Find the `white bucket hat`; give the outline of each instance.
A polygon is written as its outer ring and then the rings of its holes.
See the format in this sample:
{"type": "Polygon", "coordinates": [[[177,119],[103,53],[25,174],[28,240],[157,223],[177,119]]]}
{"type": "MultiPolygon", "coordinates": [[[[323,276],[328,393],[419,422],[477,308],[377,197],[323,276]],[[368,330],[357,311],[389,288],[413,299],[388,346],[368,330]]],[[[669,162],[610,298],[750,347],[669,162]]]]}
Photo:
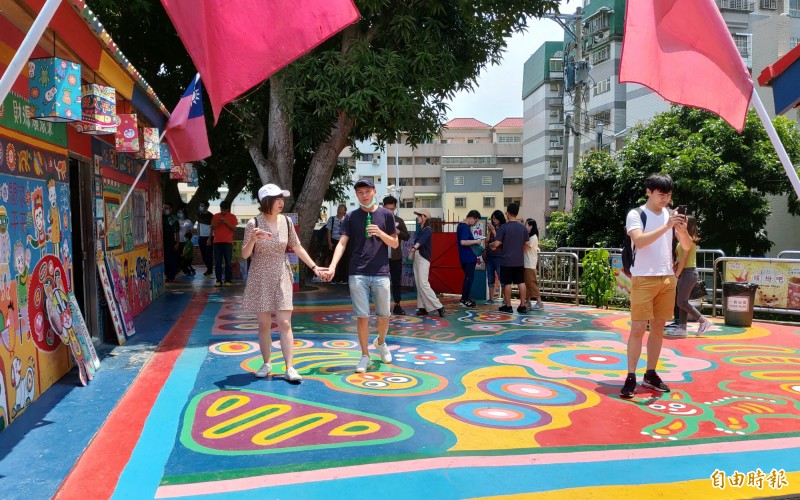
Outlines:
{"type": "Polygon", "coordinates": [[[281,188],[274,184],[267,184],[258,189],[258,197],[259,201],[268,196],[280,196],[289,197],[291,193],[287,190],[281,190],[281,188]]]}

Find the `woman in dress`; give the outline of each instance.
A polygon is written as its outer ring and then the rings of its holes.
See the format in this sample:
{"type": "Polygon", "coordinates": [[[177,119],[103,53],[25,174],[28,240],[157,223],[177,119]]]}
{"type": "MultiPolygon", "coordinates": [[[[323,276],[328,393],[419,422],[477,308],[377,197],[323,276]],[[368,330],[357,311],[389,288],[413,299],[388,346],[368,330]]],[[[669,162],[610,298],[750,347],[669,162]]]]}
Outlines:
{"type": "Polygon", "coordinates": [[[531,218],[526,219],[526,227],[529,233],[529,245],[526,249],[524,255],[524,276],[526,284],[527,298],[525,305],[529,310],[542,310],[544,308],[537,280],[537,272],[539,248],[539,241],[538,237],[539,233],[537,222],[531,218]],[[535,305],[532,305],[532,299],[536,300],[535,305]]]}
{"type": "Polygon", "coordinates": [[[268,184],[259,189],[258,196],[261,213],[246,224],[242,248],[242,258],[252,257],[242,303],[243,309],[256,312],[259,325],[259,344],[264,362],[255,375],[263,378],[271,373],[271,326],[274,313],[280,336],[280,343],[285,365],[285,378],[290,381],[299,381],[303,379],[293,366],[293,334],[291,324],[293,305],[293,274],[286,253],[287,245],[318,277],[323,268],[318,268],[301,244],[289,218],[281,214],[285,203],[284,198],[291,193],[273,184],[268,184]]]}
{"type": "Polygon", "coordinates": [[[430,263],[432,247],[432,231],[429,220],[431,215],[429,210],[425,209],[413,212],[417,217],[417,229],[415,236],[414,244],[409,251],[413,258],[413,267],[417,291],[417,316],[426,315],[430,312],[437,311],[440,317],[445,317],[445,309],[430,286],[429,279],[430,263]]]}

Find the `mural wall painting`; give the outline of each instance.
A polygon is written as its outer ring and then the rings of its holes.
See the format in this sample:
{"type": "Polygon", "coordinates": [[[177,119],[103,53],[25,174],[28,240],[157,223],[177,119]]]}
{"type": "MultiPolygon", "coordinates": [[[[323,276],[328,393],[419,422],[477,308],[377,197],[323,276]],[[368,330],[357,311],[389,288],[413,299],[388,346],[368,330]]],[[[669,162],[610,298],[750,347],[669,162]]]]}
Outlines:
{"type": "Polygon", "coordinates": [[[63,148],[40,142],[35,146],[16,138],[18,134],[0,129],[0,429],[4,428],[25,410],[34,400],[67,372],[71,365],[69,352],[58,333],[51,326],[51,316],[62,306],[61,325],[68,323],[66,310],[71,317],[73,306],[57,305],[59,295],[53,296],[54,291],[68,293],[72,280],[71,251],[70,204],[66,152],[63,148]],[[51,315],[47,315],[47,296],[52,297],[51,315]],[[65,259],[71,264],[63,266],[60,259],[65,259]]]}
{"type": "Polygon", "coordinates": [[[123,345],[126,342],[125,329],[118,304],[115,299],[112,284],[106,267],[105,258],[97,258],[97,265],[99,280],[107,302],[112,323],[119,345],[123,345]]]}

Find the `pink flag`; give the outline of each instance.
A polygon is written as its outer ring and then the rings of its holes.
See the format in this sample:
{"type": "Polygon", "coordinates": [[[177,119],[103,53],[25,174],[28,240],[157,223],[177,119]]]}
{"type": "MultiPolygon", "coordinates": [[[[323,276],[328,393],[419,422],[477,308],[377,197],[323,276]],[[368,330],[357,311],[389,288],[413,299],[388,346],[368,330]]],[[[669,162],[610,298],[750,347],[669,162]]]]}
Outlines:
{"type": "Polygon", "coordinates": [[[216,123],[223,106],[297,58],[305,54],[337,32],[358,20],[360,15],[352,0],[175,0],[161,1],[206,86],[216,123]]]}
{"type": "Polygon", "coordinates": [[[753,82],[716,5],[712,0],[629,0],[627,4],[623,45],[619,81],[639,83],[650,88],[671,102],[704,109],[717,114],[742,133],[753,88],[753,82]]]}
{"type": "Polygon", "coordinates": [[[204,116],[202,98],[202,83],[198,73],[186,90],[169,119],[166,128],[165,137],[172,151],[174,163],[182,163],[200,160],[211,155],[204,116]]]}

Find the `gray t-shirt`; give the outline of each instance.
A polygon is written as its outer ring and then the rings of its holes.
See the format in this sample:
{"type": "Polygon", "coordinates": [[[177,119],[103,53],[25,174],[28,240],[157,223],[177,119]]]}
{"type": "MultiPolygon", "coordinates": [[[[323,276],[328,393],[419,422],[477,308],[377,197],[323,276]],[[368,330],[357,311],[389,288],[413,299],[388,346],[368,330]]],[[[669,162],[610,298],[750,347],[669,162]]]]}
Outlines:
{"type": "MultiPolygon", "coordinates": [[[[377,235],[367,238],[365,234],[366,228],[367,212],[359,208],[345,215],[341,228],[341,234],[349,237],[348,245],[352,250],[352,255],[350,259],[349,275],[375,276],[390,276],[388,247],[377,235]]],[[[381,207],[370,213],[372,224],[376,225],[384,232],[389,235],[393,235],[397,232],[394,215],[387,209],[381,207]]]]}
{"type": "Polygon", "coordinates": [[[525,225],[517,221],[510,221],[498,228],[496,240],[502,242],[501,248],[502,252],[501,265],[508,267],[524,267],[524,244],[529,241],[529,233],[525,225]]]}

